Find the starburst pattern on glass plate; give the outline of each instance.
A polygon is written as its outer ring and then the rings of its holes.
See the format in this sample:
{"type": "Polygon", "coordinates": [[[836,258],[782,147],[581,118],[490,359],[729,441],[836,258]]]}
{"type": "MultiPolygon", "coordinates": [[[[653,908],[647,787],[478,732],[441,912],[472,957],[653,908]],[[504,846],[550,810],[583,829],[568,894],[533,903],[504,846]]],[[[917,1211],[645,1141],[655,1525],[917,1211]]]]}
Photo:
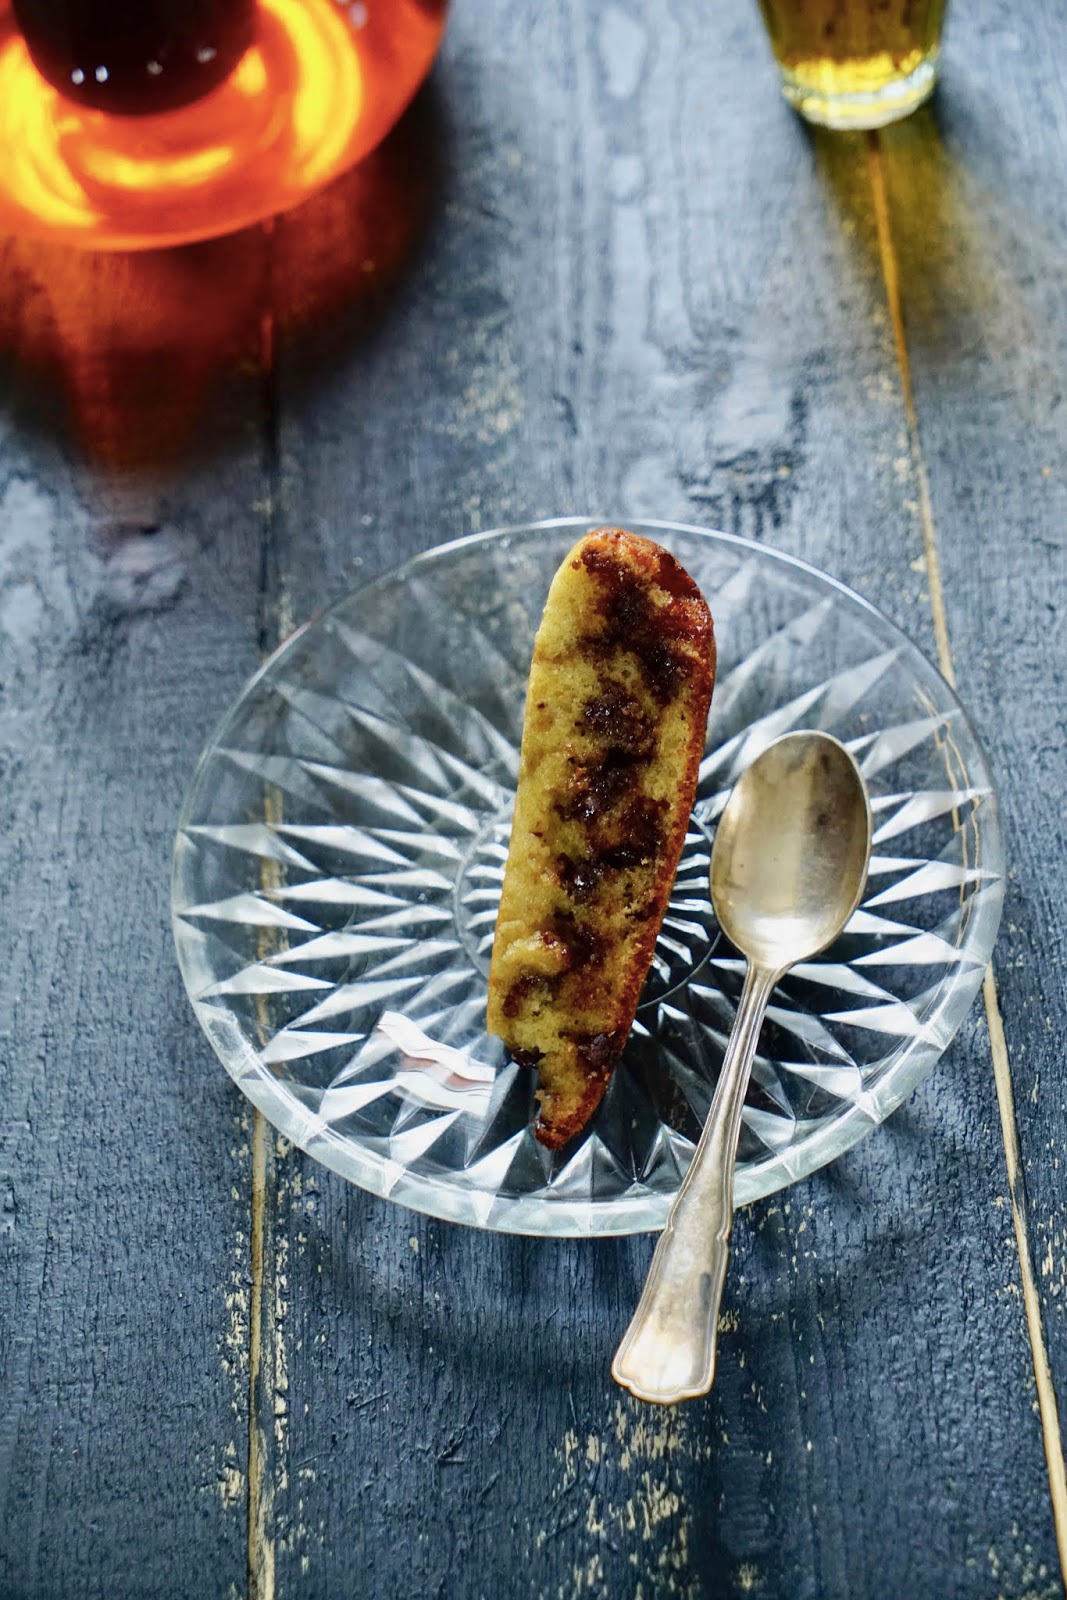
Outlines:
{"type": "Polygon", "coordinates": [[[835,1155],[885,1116],[945,1048],[981,980],[999,917],[1003,880],[995,805],[983,755],[952,693],[892,625],[830,581],[755,546],[686,530],[647,530],[674,549],[710,598],[719,642],[719,675],[694,814],[673,896],[627,1050],[591,1127],[561,1153],[545,1152],[531,1136],[535,1083],[485,1031],[485,978],[506,854],[529,652],[549,579],[582,525],[490,536],[437,551],[348,600],[291,640],[247,690],[197,774],[176,842],[174,912],[180,959],[196,1012],[229,1071],[283,1132],[356,1181],[421,1209],[479,1225],[553,1234],[632,1231],[661,1224],[709,1105],[740,992],[743,966],[716,927],[707,888],[714,824],[739,773],[774,738],[794,728],[826,728],[850,746],[869,782],[875,819],[874,854],[864,902],[833,949],[790,973],[774,994],[755,1067],[739,1146],[738,1200],[768,1192],[835,1155]]]}

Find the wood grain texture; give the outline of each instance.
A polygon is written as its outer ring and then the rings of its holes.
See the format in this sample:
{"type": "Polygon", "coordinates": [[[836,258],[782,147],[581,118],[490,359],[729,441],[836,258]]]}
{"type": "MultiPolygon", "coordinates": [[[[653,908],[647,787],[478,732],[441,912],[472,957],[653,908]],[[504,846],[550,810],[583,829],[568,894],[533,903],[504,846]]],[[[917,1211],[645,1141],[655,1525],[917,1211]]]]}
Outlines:
{"type": "MultiPolygon", "coordinates": [[[[0,255],[0,629],[0,856],[9,957],[0,980],[0,1596],[231,1594],[247,1590],[254,1116],[200,1047],[174,961],[168,914],[169,853],[180,800],[205,734],[286,623],[275,575],[272,533],[278,468],[271,349],[278,329],[293,337],[382,287],[418,232],[420,182],[407,187],[402,139],[303,211],[308,250],[272,252],[268,229],[161,255],[92,257],[10,241],[0,255]]],[[[302,382],[312,389],[318,362],[309,339],[302,382]]]]}
{"type": "MultiPolygon", "coordinates": [[[[396,1212],[348,1189],[295,1154],[276,1159],[274,1241],[285,1286],[270,1358],[284,1367],[286,1403],[269,1482],[277,1593],[330,1595],[347,1584],[380,1594],[1054,1596],[1060,1587],[985,1025],[976,1011],[937,1076],[887,1130],[832,1170],[751,1213],[739,1232],[716,1394],[672,1416],[646,1410],[607,1387],[607,1361],[638,1294],[649,1246],[641,1242],[554,1245],[476,1237],[396,1212]]],[[[280,361],[281,472],[286,506],[277,547],[294,616],[407,552],[469,528],[562,511],[681,517],[727,527],[796,551],[857,585],[935,654],[916,481],[877,235],[866,141],[807,134],[778,105],[755,20],[743,9],[671,5],[651,24],[637,6],[491,6],[456,14],[438,86],[452,150],[442,216],[394,321],[335,378],[328,416],[289,400],[297,362],[280,361]]],[[[939,514],[942,541],[967,537],[963,520],[939,514]]]]}
{"type": "Polygon", "coordinates": [[[164,918],[169,832],[195,751],[255,660],[292,622],[402,557],[468,529],[555,513],[677,517],[742,532],[802,555],[857,586],[935,654],[918,475],[925,470],[957,677],[1003,776],[1014,871],[999,969],[1042,1314],[1055,1382],[1064,1383],[1061,984],[1062,627],[1064,284],[1062,19],[1053,0],[1008,17],[990,0],[958,7],[940,108],[879,140],[918,424],[908,429],[865,139],[807,134],[779,102],[754,6],[671,0],[652,12],[631,0],[459,0],[434,89],[369,167],[271,232],[147,261],[79,262],[9,246],[0,330],[0,645],[4,654],[2,855],[11,958],[0,980],[0,1596],[245,1593],[256,1596],[783,1597],[1048,1600],[1062,1593],[985,1018],[976,1008],[935,1077],[878,1134],[833,1167],[740,1218],[713,1396],[670,1414],[644,1407],[610,1386],[607,1363],[641,1288],[648,1240],[561,1244],[479,1235],[400,1211],[340,1183],[244,1114],[183,1003],[164,918]],[[185,351],[183,307],[195,289],[212,339],[185,351]],[[148,480],[143,465],[170,453],[180,469],[148,480]],[[53,420],[63,399],[80,447],[53,420]]]}
{"type": "Polygon", "coordinates": [[[1030,1260],[1028,1314],[1038,1362],[1039,1391],[1061,1548],[1067,1551],[1067,1491],[1057,1395],[1067,1375],[1063,1294],[1064,1213],[1058,1180],[1063,1099],[1055,1036],[1067,1008],[1067,985],[1058,915],[1066,738],[1063,715],[1067,638],[1059,616],[1067,505],[1063,468],[1067,447],[1063,394],[1067,360],[1067,286],[1055,267],[1067,248],[1067,206],[1059,186],[1048,184],[1047,149],[1067,134],[1067,94],[1060,79],[1031,68],[1044,57],[1054,59],[1067,43],[1067,20],[1058,6],[1034,6],[1015,23],[978,27],[964,14],[955,34],[965,64],[957,94],[920,122],[885,140],[885,158],[913,386],[921,428],[917,446],[928,479],[935,522],[948,517],[949,536],[937,535],[949,649],[1000,772],[1012,868],[994,985],[986,988],[994,1026],[1002,1019],[1001,1097],[1010,1065],[1010,1119],[1016,1124],[1021,1161],[1012,1194],[1030,1260]],[[1029,72],[1004,71],[1016,56],[1031,64],[1029,72]]]}
{"type": "MultiPolygon", "coordinates": [[[[168,911],[168,858],[179,799],[220,689],[233,693],[254,664],[259,544],[252,511],[260,450],[239,448],[250,405],[218,414],[236,449],[208,475],[192,470],[180,485],[85,470],[57,413],[61,404],[109,438],[122,426],[103,327],[121,321],[115,286],[139,281],[151,309],[177,315],[152,264],[93,262],[11,243],[0,257],[5,315],[19,335],[2,379],[3,437],[0,452],[0,648],[2,659],[0,846],[6,956],[0,978],[0,1588],[4,1597],[171,1595],[178,1580],[204,1595],[244,1592],[248,1326],[249,1113],[199,1049],[173,957],[168,911]],[[49,350],[48,378],[33,354],[49,350]]],[[[129,305],[131,339],[146,325],[129,305]]]]}

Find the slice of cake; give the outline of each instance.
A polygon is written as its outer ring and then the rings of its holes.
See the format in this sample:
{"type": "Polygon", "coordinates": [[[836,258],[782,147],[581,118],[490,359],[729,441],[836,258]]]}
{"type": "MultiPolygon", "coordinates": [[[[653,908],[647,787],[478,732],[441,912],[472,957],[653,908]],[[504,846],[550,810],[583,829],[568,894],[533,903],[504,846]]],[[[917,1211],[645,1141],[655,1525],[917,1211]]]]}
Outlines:
{"type": "Polygon", "coordinates": [[[599,1102],[628,1035],[672,887],[692,807],[714,677],[715,649],[711,615],[698,587],[673,557],[651,541],[616,528],[590,533],[572,549],[553,580],[536,640],[528,688],[516,805],[490,971],[488,1025],[520,1063],[536,1066],[540,1080],[537,1137],[548,1147],[560,1147],[584,1126],[599,1102]]]}

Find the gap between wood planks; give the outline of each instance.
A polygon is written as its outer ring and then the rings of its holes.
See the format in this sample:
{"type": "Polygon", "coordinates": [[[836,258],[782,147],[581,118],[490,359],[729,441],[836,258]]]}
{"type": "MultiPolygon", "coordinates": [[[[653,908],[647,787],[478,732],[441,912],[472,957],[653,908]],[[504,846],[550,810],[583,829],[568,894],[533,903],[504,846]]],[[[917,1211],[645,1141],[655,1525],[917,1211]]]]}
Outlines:
{"type": "MultiPolygon", "coordinates": [[[[275,1600],[275,1551],[273,1533],[273,1488],[268,1440],[275,1403],[275,1369],[274,1284],[264,1281],[275,1265],[270,1245],[268,1190],[273,1176],[270,1128],[261,1110],[253,1108],[250,1216],[250,1294],[248,1386],[248,1451],[246,1528],[247,1600],[275,1600]],[[270,1409],[266,1408],[264,1388],[269,1388],[270,1409]]],[[[290,607],[278,569],[276,541],[277,504],[280,487],[279,429],[273,283],[273,247],[274,219],[263,224],[265,273],[264,306],[260,324],[260,367],[262,375],[264,463],[267,486],[262,525],[257,628],[259,653],[264,660],[292,629],[290,607]]],[[[281,821],[281,795],[271,788],[264,796],[265,821],[281,821]]],[[[264,860],[261,875],[261,888],[277,887],[278,864],[264,860]]]]}
{"type": "Polygon", "coordinates": [[[264,1251],[269,1128],[262,1111],[253,1109],[250,1253],[251,1281],[249,1325],[247,1517],[247,1592],[250,1600],[275,1600],[274,1547],[270,1522],[271,1498],[266,1433],[259,1414],[261,1406],[264,1280],[264,1251]]]}
{"type": "MultiPolygon", "coordinates": [[[[1067,1479],[1056,1395],[1049,1362],[1028,1232],[1011,1067],[992,962],[984,976],[983,992],[1007,1172],[1011,1209],[1019,1259],[1026,1320],[1034,1370],[1056,1538],[1062,1574],[1067,1582],[1067,1479]]],[[[868,167],[886,298],[892,325],[910,454],[918,486],[918,504],[933,625],[941,674],[955,689],[956,679],[947,622],[934,516],[914,394],[880,135],[874,131],[867,136],[868,167]]]]}

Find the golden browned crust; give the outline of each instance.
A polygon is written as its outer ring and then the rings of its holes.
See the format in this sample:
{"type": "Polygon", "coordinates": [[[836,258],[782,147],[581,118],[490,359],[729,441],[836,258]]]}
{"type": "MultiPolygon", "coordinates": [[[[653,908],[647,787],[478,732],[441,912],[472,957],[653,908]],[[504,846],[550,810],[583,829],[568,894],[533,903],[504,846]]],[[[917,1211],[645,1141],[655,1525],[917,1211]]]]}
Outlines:
{"type": "Polygon", "coordinates": [[[627,1038],[670,894],[693,802],[714,676],[715,649],[711,614],[697,586],[672,556],[651,541],[619,529],[601,529],[585,537],[568,555],[553,581],[535,644],[528,691],[516,807],[490,972],[488,1022],[520,1062],[536,1065],[540,1080],[537,1137],[549,1147],[560,1147],[584,1126],[599,1102],[627,1038]]]}

